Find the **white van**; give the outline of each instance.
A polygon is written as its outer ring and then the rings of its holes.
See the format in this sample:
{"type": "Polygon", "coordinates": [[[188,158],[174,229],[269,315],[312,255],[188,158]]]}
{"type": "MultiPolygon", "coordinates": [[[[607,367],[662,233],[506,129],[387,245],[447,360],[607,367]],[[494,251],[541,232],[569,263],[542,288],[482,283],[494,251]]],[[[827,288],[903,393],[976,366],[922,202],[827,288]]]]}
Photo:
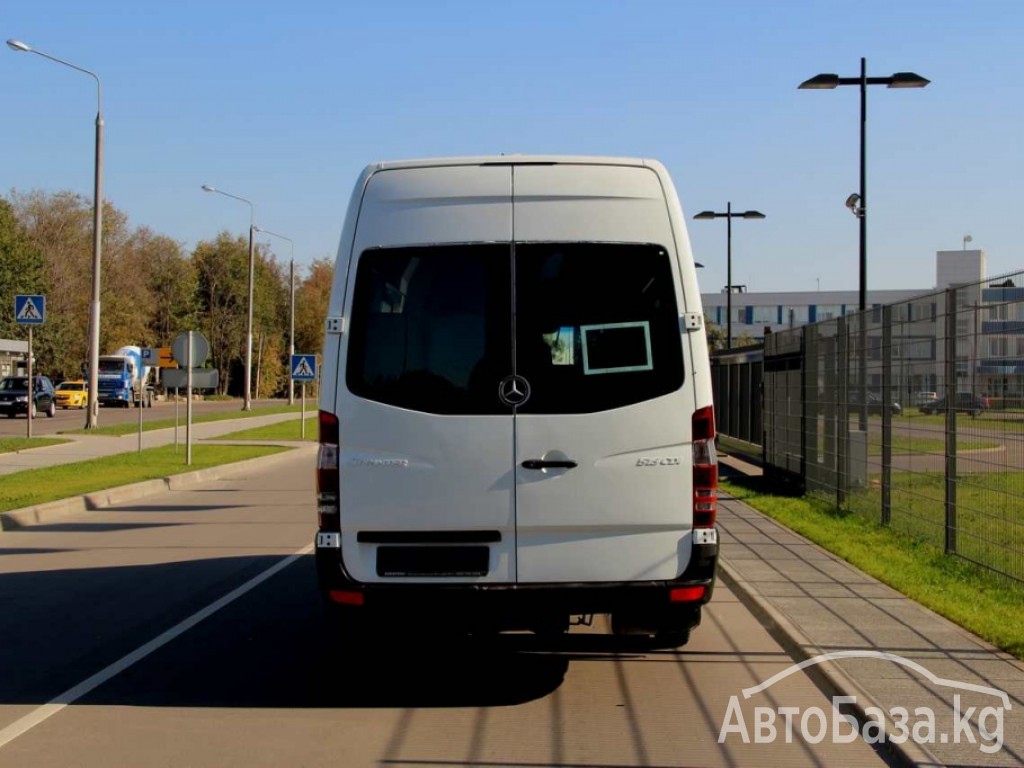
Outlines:
{"type": "Polygon", "coordinates": [[[317,572],[321,591],[359,626],[425,614],[432,625],[565,632],[571,618],[610,613],[616,633],[647,634],[671,646],[685,643],[714,587],[717,563],[715,430],[708,353],[699,288],[681,206],[664,166],[642,159],[505,155],[374,164],[366,168],[355,186],[342,234],[325,332],[319,417],[317,572]]]}

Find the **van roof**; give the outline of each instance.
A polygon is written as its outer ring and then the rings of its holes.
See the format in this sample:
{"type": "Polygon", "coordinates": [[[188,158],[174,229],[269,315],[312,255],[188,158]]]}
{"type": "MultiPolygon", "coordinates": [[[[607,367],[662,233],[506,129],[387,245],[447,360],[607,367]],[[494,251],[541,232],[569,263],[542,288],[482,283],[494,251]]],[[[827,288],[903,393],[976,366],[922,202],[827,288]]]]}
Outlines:
{"type": "Polygon", "coordinates": [[[513,164],[563,164],[586,165],[610,165],[657,168],[662,165],[657,160],[633,157],[521,154],[511,153],[502,153],[493,155],[439,157],[376,162],[367,166],[366,171],[386,170],[423,167],[513,164]]]}

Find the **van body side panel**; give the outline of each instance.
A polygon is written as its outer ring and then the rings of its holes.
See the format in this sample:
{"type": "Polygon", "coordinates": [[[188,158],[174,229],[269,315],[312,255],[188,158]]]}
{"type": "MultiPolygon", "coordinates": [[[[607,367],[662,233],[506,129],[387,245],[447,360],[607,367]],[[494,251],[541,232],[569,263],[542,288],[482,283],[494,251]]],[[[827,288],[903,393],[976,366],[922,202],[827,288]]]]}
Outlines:
{"type": "Polygon", "coordinates": [[[517,373],[538,384],[516,417],[516,517],[519,583],[673,580],[685,570],[692,552],[692,462],[691,417],[695,407],[693,363],[679,320],[686,304],[670,211],[658,172],[643,166],[560,165],[515,167],[514,181],[515,235],[518,273],[524,272],[527,252],[550,243],[577,244],[574,250],[529,258],[540,283],[574,259],[586,258],[588,242],[603,280],[578,273],[560,293],[576,311],[572,320],[558,312],[559,302],[517,295],[517,373]],[[575,346],[575,367],[587,349],[586,369],[574,379],[556,369],[567,361],[548,359],[531,368],[522,353],[533,341],[525,336],[538,303],[559,314],[545,323],[562,328],[575,346]],[[595,387],[639,393],[637,402],[616,403],[612,394],[603,395],[611,407],[596,405],[587,412],[562,412],[544,405],[544,381],[574,381],[562,388],[565,407],[573,410],[573,388],[579,387],[579,398],[587,398],[595,387]],[[642,383],[674,356],[680,370],[669,392],[642,383]],[[576,463],[573,468],[529,469],[523,463],[562,459],[576,463]],[[658,268],[637,284],[634,266],[649,260],[658,268]],[[603,347],[604,363],[598,357],[601,334],[631,333],[603,347]],[[579,286],[578,293],[601,292],[602,299],[588,303],[572,295],[569,284],[579,286]],[[657,307],[645,304],[648,280],[658,293],[657,307]],[[613,258],[610,244],[624,244],[622,259],[613,258]],[[554,373],[543,372],[543,364],[555,362],[554,373]],[[635,255],[627,244],[637,244],[635,255]]]}
{"type": "MultiPolygon", "coordinates": [[[[647,160],[645,164],[657,173],[664,193],[669,220],[674,234],[682,295],[681,311],[699,313],[703,318],[703,304],[687,226],[675,186],[665,167],[657,161],[647,160]]],[[[684,344],[688,345],[692,369],[690,378],[695,405],[695,409],[713,406],[712,379],[710,371],[710,352],[705,331],[684,334],[684,344]]]]}
{"type": "MultiPolygon", "coordinates": [[[[476,295],[446,280],[425,281],[425,275],[442,276],[448,253],[436,243],[452,243],[451,253],[472,249],[475,266],[495,256],[495,271],[508,271],[512,235],[511,168],[458,166],[393,169],[375,172],[367,183],[355,231],[346,308],[352,323],[339,340],[339,356],[351,376],[353,337],[361,344],[366,370],[364,385],[373,392],[400,393],[401,406],[353,394],[345,373],[339,374],[334,408],[340,423],[339,467],[342,556],[352,579],[368,583],[511,583],[516,581],[512,413],[439,413],[414,401],[421,389],[400,378],[410,373],[423,378],[425,392],[442,391],[432,373],[439,370],[462,382],[469,375],[457,354],[463,346],[482,343],[473,322],[459,323],[459,308],[452,309],[452,300],[469,305],[476,295]],[[468,532],[484,533],[488,555],[485,575],[447,575],[415,573],[401,575],[402,567],[381,573],[383,562],[422,566],[409,551],[441,543],[425,556],[428,564],[442,560],[448,533],[458,549],[468,532]],[[368,258],[368,271],[391,293],[359,299],[375,315],[360,320],[356,298],[364,275],[358,265],[368,258]],[[382,276],[372,260],[379,258],[383,267],[406,264],[406,269],[382,276]],[[432,322],[425,331],[419,317],[432,322]],[[390,261],[388,252],[402,251],[390,261]],[[428,306],[442,307],[442,316],[428,306]],[[490,244],[473,250],[472,243],[490,244]],[[438,249],[441,261],[431,260],[438,249]]],[[[465,564],[456,557],[452,567],[457,571],[465,564]]],[[[491,373],[501,374],[501,360],[491,373]]],[[[498,379],[492,385],[496,402],[498,379]]]]}

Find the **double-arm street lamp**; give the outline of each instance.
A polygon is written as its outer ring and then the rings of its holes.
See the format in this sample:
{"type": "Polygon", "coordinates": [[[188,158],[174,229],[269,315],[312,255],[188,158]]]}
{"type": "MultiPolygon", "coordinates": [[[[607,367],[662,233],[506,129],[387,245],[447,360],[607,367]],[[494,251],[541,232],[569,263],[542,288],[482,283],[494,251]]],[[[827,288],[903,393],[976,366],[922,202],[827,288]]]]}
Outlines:
{"type": "MultiPolygon", "coordinates": [[[[295,353],[294,342],[295,291],[295,281],[294,272],[295,268],[294,255],[294,243],[290,238],[256,226],[255,231],[285,240],[290,244],[291,252],[289,276],[290,276],[289,288],[290,300],[289,355],[289,365],[290,367],[292,357],[295,353]]],[[[294,381],[289,370],[288,382],[289,400],[289,405],[294,405],[294,381]]]]}
{"type": "Polygon", "coordinates": [[[740,212],[731,212],[731,202],[728,202],[726,212],[702,211],[694,216],[694,220],[710,220],[723,217],[727,219],[727,284],[726,288],[727,294],[727,348],[732,349],[732,321],[731,300],[733,289],[731,263],[731,222],[733,218],[754,219],[764,219],[765,215],[759,211],[751,210],[740,212]]]}
{"type": "Polygon", "coordinates": [[[96,81],[97,93],[97,112],[95,126],[94,205],[92,291],[90,310],[88,376],[88,403],[85,429],[97,427],[99,405],[98,394],[99,341],[100,335],[100,302],[103,200],[102,193],[103,143],[102,89],[99,77],[93,72],[35,49],[18,40],[9,39],[6,45],[16,52],[30,52],[88,75],[96,81]]]}
{"type": "MultiPolygon", "coordinates": [[[[866,59],[861,57],[860,77],[840,77],[834,74],[819,74],[801,83],[798,89],[834,89],[839,86],[858,86],[860,91],[860,193],[848,196],[846,204],[859,220],[859,308],[861,315],[859,322],[860,335],[858,377],[857,387],[859,392],[859,426],[861,431],[866,431],[868,414],[867,391],[867,342],[866,333],[867,319],[863,314],[867,308],[866,294],[867,290],[867,220],[866,187],[866,94],[868,85],[884,85],[890,88],[923,88],[931,82],[913,72],[899,72],[887,77],[868,77],[866,73],[866,59]]],[[[888,408],[888,403],[883,402],[883,408],[888,408]]]]}
{"type": "Polygon", "coordinates": [[[868,85],[885,85],[890,88],[923,88],[931,82],[912,72],[899,72],[887,77],[867,77],[866,72],[866,59],[861,57],[861,71],[859,77],[840,77],[834,74],[820,74],[800,84],[799,89],[833,89],[839,86],[858,86],[860,90],[860,190],[857,196],[851,195],[847,200],[847,205],[859,219],[860,237],[859,272],[859,310],[866,310],[867,270],[867,254],[866,247],[867,225],[866,190],[866,90],[868,85]]]}
{"type": "Polygon", "coordinates": [[[208,185],[202,185],[202,191],[220,194],[245,203],[249,205],[251,214],[249,232],[248,255],[248,288],[247,311],[247,332],[245,366],[244,399],[243,411],[248,411],[252,409],[251,392],[251,382],[253,335],[254,265],[254,233],[256,229],[255,220],[255,211],[253,203],[247,199],[220,190],[208,185]]]}

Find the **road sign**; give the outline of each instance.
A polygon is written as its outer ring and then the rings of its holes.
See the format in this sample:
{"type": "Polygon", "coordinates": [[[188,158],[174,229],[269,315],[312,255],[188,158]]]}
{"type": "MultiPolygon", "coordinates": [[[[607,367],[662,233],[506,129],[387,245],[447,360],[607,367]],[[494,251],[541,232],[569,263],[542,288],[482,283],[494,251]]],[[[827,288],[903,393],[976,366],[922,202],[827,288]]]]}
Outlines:
{"type": "MultiPolygon", "coordinates": [[[[219,373],[217,369],[192,369],[192,389],[216,389],[219,385],[219,373]]],[[[175,369],[164,370],[162,374],[162,381],[166,389],[187,389],[187,369],[175,369]]]]}
{"type": "Polygon", "coordinates": [[[15,319],[18,324],[41,325],[45,322],[45,296],[41,295],[15,295],[15,319]]]}
{"type": "Polygon", "coordinates": [[[317,374],[317,363],[315,355],[297,355],[291,355],[291,378],[295,381],[315,381],[317,374]]]}
{"type": "MultiPolygon", "coordinates": [[[[200,332],[192,331],[192,358],[191,363],[194,368],[201,366],[209,354],[209,344],[206,338],[200,332]]],[[[190,363],[187,358],[188,349],[189,332],[183,332],[175,338],[172,347],[173,356],[180,366],[185,367],[190,363]]]]}
{"type": "Polygon", "coordinates": [[[160,348],[142,348],[142,358],[145,365],[162,368],[178,368],[178,364],[173,358],[171,347],[162,347],[160,348]]]}
{"type": "Polygon", "coordinates": [[[178,368],[178,363],[174,360],[171,347],[162,347],[157,349],[158,353],[158,360],[157,365],[161,368],[178,368]]]}

